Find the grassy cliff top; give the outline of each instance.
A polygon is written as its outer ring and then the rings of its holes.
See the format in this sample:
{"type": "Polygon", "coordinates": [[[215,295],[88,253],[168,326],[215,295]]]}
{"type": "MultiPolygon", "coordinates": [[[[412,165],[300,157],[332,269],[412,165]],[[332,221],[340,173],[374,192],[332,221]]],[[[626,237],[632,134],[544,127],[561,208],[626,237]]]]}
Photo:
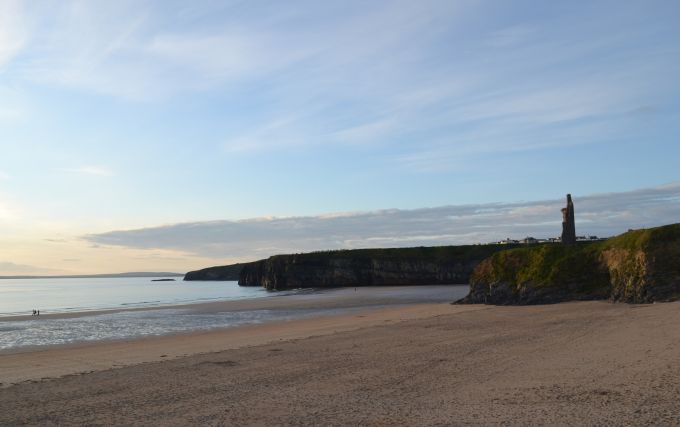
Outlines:
{"type": "Polygon", "coordinates": [[[648,250],[653,248],[670,244],[676,244],[680,243],[680,223],[677,223],[658,227],[646,229],[633,230],[607,240],[602,242],[603,249],[614,248],[633,250],[648,250]]]}
{"type": "Polygon", "coordinates": [[[398,248],[379,248],[338,250],[320,251],[307,253],[271,256],[271,260],[295,257],[299,260],[314,262],[323,261],[327,259],[380,259],[384,260],[389,259],[431,260],[436,261],[454,260],[461,261],[472,261],[484,259],[501,250],[511,247],[517,247],[517,245],[473,245],[398,248]]]}
{"type": "MultiPolygon", "coordinates": [[[[585,242],[570,246],[566,246],[559,244],[545,244],[502,251],[493,255],[487,260],[473,273],[472,282],[506,282],[516,284],[531,282],[537,287],[550,286],[556,286],[577,281],[590,281],[589,275],[596,267],[601,245],[597,242],[585,242]]],[[[602,284],[595,282],[594,287],[602,284]]]]}
{"type": "Polygon", "coordinates": [[[515,294],[525,291],[527,287],[544,292],[551,288],[561,292],[567,289],[576,297],[592,294],[601,294],[605,291],[611,292],[612,298],[634,302],[654,300],[674,296],[680,286],[680,224],[673,224],[654,228],[634,230],[601,242],[584,243],[568,246],[557,244],[546,244],[500,251],[483,261],[472,274],[471,286],[492,287],[496,284],[506,283],[515,294]]]}

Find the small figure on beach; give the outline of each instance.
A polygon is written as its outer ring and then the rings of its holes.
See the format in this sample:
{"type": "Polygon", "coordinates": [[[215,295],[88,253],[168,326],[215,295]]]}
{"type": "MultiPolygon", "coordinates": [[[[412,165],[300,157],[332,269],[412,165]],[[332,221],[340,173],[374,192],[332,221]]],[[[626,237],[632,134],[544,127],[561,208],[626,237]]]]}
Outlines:
{"type": "Polygon", "coordinates": [[[37,310],[37,316],[41,315],[40,314],[40,310],[37,310]]]}
{"type": "Polygon", "coordinates": [[[33,309],[32,316],[36,316],[37,312],[36,313],[36,309],[33,309]]]}

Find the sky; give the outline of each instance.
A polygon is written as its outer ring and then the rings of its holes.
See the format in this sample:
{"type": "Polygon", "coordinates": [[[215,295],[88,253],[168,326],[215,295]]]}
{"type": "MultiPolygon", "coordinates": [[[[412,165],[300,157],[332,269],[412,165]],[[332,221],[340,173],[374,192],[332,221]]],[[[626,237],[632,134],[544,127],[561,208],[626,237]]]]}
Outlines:
{"type": "Polygon", "coordinates": [[[533,1],[237,1],[41,1],[0,0],[0,274],[66,274],[135,271],[179,271],[256,259],[279,253],[341,248],[479,243],[508,238],[558,236],[565,193],[574,195],[578,234],[614,235],[630,229],[680,221],[680,3],[674,0],[537,2],[533,1]]]}

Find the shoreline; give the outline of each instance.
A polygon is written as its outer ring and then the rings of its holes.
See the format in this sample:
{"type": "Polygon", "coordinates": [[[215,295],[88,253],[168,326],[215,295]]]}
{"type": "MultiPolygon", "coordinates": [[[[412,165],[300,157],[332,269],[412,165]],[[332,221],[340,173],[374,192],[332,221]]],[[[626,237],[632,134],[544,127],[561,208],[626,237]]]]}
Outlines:
{"type": "Polygon", "coordinates": [[[614,304],[604,300],[529,306],[505,306],[429,304],[366,310],[356,313],[254,325],[176,336],[167,336],[0,355],[0,401],[4,402],[0,417],[1,425],[45,424],[76,425],[292,425],[528,425],[676,425],[680,415],[680,328],[680,302],[640,305],[614,304]]]}
{"type": "Polygon", "coordinates": [[[0,351],[0,388],[8,387],[22,382],[45,380],[145,363],[154,362],[267,344],[278,341],[303,339],[315,336],[331,334],[389,323],[437,316],[445,314],[484,310],[487,306],[454,306],[448,303],[414,304],[400,307],[374,308],[368,307],[352,313],[322,315],[302,319],[268,322],[200,331],[183,332],[156,336],[147,336],[128,339],[73,343],[45,346],[22,347],[0,351]]]}
{"type": "MultiPolygon", "coordinates": [[[[357,293],[351,288],[338,287],[334,288],[314,288],[304,289],[299,292],[279,291],[266,296],[252,297],[247,297],[236,299],[222,299],[202,302],[198,302],[130,307],[109,308],[75,311],[49,312],[33,317],[29,312],[25,315],[16,315],[0,316],[0,325],[3,322],[26,321],[48,319],[67,319],[127,312],[167,310],[189,310],[193,313],[202,313],[206,314],[227,311],[238,311],[262,309],[291,308],[307,308],[309,299],[315,299],[321,307],[336,308],[338,302],[343,300],[350,302],[357,297],[368,293],[370,297],[374,298],[376,293],[428,288],[450,288],[454,290],[464,286],[469,288],[469,284],[451,284],[447,285],[405,286],[373,286],[357,287],[357,293]]],[[[359,306],[356,302],[353,306],[359,306]]]]}
{"type": "Polygon", "coordinates": [[[0,355],[20,354],[76,346],[92,346],[101,343],[116,343],[176,336],[187,337],[194,333],[202,333],[250,326],[343,315],[352,316],[358,312],[407,307],[420,304],[437,303],[448,303],[469,290],[467,285],[458,286],[406,287],[366,287],[362,289],[344,288],[313,290],[309,292],[276,294],[269,297],[234,299],[181,305],[63,313],[0,320],[0,328],[8,332],[0,338],[0,355]]]}

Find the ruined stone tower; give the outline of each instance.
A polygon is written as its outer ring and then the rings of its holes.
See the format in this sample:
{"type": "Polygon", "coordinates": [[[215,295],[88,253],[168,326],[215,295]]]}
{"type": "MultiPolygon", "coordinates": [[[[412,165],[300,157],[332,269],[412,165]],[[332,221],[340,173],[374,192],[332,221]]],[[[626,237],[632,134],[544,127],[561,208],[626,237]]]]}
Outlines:
{"type": "Polygon", "coordinates": [[[571,196],[570,194],[567,194],[567,206],[561,210],[563,216],[562,229],[562,243],[568,245],[576,243],[575,223],[574,214],[574,207],[571,196]]]}

